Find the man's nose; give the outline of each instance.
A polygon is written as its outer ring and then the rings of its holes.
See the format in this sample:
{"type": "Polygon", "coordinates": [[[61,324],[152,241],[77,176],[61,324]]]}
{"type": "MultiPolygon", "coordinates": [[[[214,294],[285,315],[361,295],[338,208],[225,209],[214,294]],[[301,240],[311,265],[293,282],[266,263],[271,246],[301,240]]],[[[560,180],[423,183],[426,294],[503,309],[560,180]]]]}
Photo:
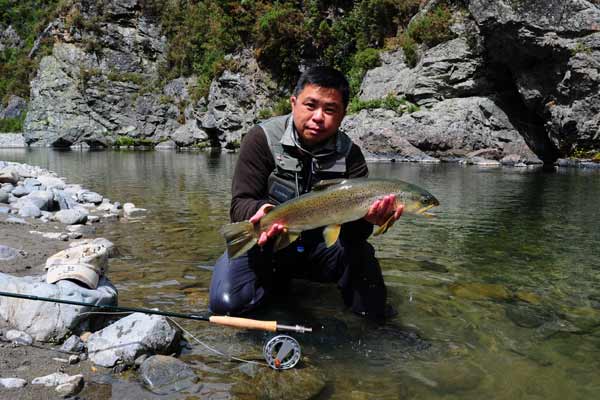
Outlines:
{"type": "Polygon", "coordinates": [[[324,114],[322,109],[320,108],[316,108],[313,112],[312,119],[315,121],[323,121],[324,119],[324,114]]]}

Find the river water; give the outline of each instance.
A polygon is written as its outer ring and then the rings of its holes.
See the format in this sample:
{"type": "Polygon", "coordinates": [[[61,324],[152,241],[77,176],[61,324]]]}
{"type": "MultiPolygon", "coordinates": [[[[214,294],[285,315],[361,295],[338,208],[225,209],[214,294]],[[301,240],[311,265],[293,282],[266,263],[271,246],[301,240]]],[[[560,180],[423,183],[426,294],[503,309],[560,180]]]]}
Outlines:
{"type": "MultiPolygon", "coordinates": [[[[323,328],[317,333],[295,336],[304,348],[304,365],[316,369],[327,383],[318,399],[599,399],[600,395],[600,172],[571,169],[482,168],[452,164],[428,165],[370,164],[371,176],[407,180],[430,190],[441,202],[433,218],[405,216],[385,235],[372,239],[383,268],[390,301],[400,312],[386,327],[366,322],[346,311],[334,286],[296,282],[289,296],[259,316],[323,328]]],[[[122,255],[111,261],[110,277],[119,289],[120,304],[186,312],[205,311],[212,264],[225,247],[217,229],[228,221],[230,185],[236,154],[113,151],[91,152],[64,152],[41,150],[0,150],[0,159],[42,166],[116,201],[129,201],[149,210],[141,221],[108,223],[99,228],[98,234],[116,243],[122,255]]],[[[203,396],[215,398],[269,396],[271,388],[257,386],[257,392],[230,391],[235,380],[230,373],[240,365],[226,361],[195,344],[182,357],[192,365],[201,366],[199,373],[206,383],[203,396]]],[[[185,321],[183,326],[205,343],[236,356],[258,358],[265,336],[185,321]]],[[[302,397],[303,386],[291,398],[302,397]]]]}

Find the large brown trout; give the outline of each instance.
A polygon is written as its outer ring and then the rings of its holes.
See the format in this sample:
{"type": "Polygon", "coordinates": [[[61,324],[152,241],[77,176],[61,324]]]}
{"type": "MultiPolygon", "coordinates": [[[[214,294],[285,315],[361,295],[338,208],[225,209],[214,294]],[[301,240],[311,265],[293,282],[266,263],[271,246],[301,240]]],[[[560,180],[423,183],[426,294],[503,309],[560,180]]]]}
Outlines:
{"type": "MultiPolygon", "coordinates": [[[[338,240],[341,224],[359,219],[365,216],[373,203],[389,194],[395,194],[395,207],[404,204],[404,213],[421,214],[440,203],[435,197],[427,191],[413,184],[397,180],[359,178],[354,179],[323,181],[314,187],[313,191],[286,202],[272,209],[256,225],[246,221],[226,225],[222,227],[221,232],[226,241],[229,258],[235,258],[246,252],[255,245],[261,233],[267,231],[272,224],[277,223],[281,224],[286,228],[278,236],[274,245],[274,250],[280,250],[296,240],[303,231],[325,226],[323,237],[328,248],[338,240]]],[[[391,218],[376,230],[375,236],[386,232],[393,222],[391,218]]]]}

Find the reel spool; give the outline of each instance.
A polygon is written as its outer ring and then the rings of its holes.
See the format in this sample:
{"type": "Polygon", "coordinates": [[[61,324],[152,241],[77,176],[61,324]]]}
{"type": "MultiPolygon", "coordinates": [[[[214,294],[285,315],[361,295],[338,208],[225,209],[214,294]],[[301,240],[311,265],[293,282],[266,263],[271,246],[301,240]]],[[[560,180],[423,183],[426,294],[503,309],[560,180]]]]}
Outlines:
{"type": "Polygon", "coordinates": [[[263,349],[263,354],[268,365],[273,369],[280,370],[290,369],[297,365],[301,357],[301,349],[299,343],[293,338],[287,335],[277,335],[269,340],[265,345],[263,349]]]}

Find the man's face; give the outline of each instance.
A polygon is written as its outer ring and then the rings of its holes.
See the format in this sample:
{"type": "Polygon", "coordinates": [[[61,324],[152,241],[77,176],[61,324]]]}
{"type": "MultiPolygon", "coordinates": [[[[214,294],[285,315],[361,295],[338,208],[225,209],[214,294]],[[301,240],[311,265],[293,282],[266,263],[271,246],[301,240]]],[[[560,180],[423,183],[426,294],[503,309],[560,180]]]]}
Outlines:
{"type": "Polygon", "coordinates": [[[345,109],[342,96],[338,90],[330,88],[326,88],[311,84],[305,86],[298,96],[293,96],[290,98],[294,125],[303,145],[310,146],[320,143],[326,140],[336,133],[345,115],[345,109]]]}

